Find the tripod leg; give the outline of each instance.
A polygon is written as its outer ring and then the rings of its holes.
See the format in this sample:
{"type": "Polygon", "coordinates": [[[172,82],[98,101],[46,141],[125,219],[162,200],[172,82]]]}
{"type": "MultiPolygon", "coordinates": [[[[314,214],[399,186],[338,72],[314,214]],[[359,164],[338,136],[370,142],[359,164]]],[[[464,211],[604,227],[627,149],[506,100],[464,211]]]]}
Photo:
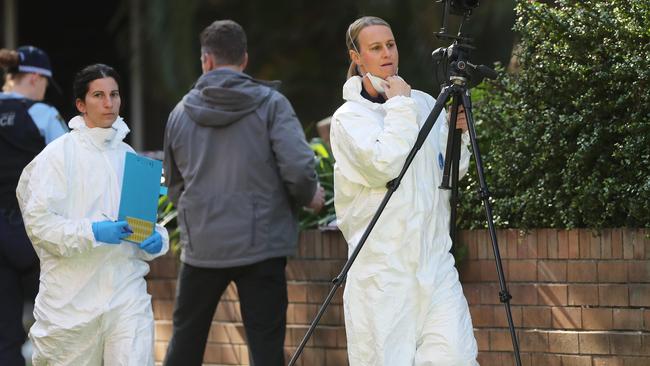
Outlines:
{"type": "Polygon", "coordinates": [[[480,196],[483,201],[486,214],[487,222],[494,254],[500,289],[499,298],[504,305],[512,340],[516,364],[517,366],[521,366],[521,364],[518,341],[514,327],[510,305],[510,299],[512,298],[507,289],[505,278],[500,255],[493,218],[491,204],[489,200],[490,196],[484,175],[482,160],[477,141],[469,94],[467,90],[461,94],[462,100],[465,110],[470,137],[470,140],[474,155],[480,188],[479,192],[480,196]]]}
{"type": "Polygon", "coordinates": [[[460,146],[462,131],[461,129],[454,129],[453,134],[453,139],[451,157],[452,164],[451,175],[451,185],[450,208],[450,219],[449,226],[450,224],[449,234],[452,242],[451,253],[455,255],[457,244],[456,237],[457,229],[456,225],[457,219],[457,209],[459,193],[458,183],[459,179],[460,150],[460,146]]]}
{"type": "MultiPolygon", "coordinates": [[[[441,183],[439,187],[441,189],[452,189],[449,182],[451,169],[453,158],[454,139],[455,137],[453,133],[448,133],[447,146],[446,144],[445,162],[443,170],[443,175],[441,183]]],[[[452,106],[450,118],[448,126],[450,132],[455,131],[458,112],[458,108],[461,103],[462,99],[459,97],[457,92],[453,94],[452,106]]]]}

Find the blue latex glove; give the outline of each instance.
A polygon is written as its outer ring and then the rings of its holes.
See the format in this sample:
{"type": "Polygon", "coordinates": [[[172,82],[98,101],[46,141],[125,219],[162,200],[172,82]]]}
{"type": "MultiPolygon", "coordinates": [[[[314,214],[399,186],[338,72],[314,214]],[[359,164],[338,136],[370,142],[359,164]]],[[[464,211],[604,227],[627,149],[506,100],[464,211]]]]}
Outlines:
{"type": "Polygon", "coordinates": [[[150,254],[155,254],[160,252],[163,244],[162,240],[162,236],[158,232],[154,232],[153,234],[144,240],[140,244],[140,248],[150,254]]]}
{"type": "Polygon", "coordinates": [[[92,229],[94,236],[97,241],[112,244],[119,244],[123,239],[132,234],[132,231],[128,225],[127,221],[114,221],[106,220],[92,223],[92,229]]]}

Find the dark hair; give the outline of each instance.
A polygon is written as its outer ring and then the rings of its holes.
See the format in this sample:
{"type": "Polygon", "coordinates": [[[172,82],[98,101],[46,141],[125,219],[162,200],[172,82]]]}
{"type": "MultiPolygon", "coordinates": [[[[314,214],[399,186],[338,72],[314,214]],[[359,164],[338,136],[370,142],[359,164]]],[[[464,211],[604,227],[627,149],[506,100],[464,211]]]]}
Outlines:
{"type": "Polygon", "coordinates": [[[3,48],[4,49],[0,49],[0,67],[1,67],[7,70],[7,72],[13,73],[16,71],[19,64],[19,55],[17,51],[3,48]]]}
{"type": "Polygon", "coordinates": [[[200,37],[201,53],[210,53],[218,64],[227,65],[240,65],[244,60],[245,54],[247,50],[247,40],[245,32],[239,24],[231,20],[219,20],[212,23],[201,32],[200,37]]]}
{"type": "Polygon", "coordinates": [[[110,66],[103,64],[94,64],[86,67],[77,73],[75,76],[73,84],[73,96],[75,101],[78,99],[84,100],[89,88],[89,84],[94,80],[109,77],[111,77],[115,80],[119,88],[120,82],[120,78],[118,73],[110,66]]]}

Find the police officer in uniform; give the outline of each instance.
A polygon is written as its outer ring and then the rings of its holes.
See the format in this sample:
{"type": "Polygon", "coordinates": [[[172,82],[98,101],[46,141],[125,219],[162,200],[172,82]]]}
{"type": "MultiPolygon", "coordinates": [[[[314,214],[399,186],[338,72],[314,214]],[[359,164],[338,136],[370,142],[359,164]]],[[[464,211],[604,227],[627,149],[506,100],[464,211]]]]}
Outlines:
{"type": "Polygon", "coordinates": [[[66,124],[55,108],[42,102],[48,85],[55,85],[52,76],[52,70],[49,58],[43,50],[32,46],[22,46],[15,50],[0,49],[0,66],[5,70],[3,91],[0,95],[0,327],[0,365],[9,366],[25,366],[25,361],[21,353],[21,348],[26,338],[22,322],[24,301],[33,301],[38,290],[39,272],[39,260],[26,234],[16,198],[16,186],[23,169],[47,144],[68,131],[66,124]]]}

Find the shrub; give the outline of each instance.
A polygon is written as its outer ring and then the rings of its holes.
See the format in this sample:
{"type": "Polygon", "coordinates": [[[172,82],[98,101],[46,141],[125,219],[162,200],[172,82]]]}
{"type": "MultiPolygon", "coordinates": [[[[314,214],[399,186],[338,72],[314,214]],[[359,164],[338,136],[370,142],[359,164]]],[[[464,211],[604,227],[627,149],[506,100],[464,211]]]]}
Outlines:
{"type": "MultiPolygon", "coordinates": [[[[650,226],[650,42],[650,3],[646,0],[612,0],[558,1],[552,5],[531,1],[522,1],[516,6],[517,18],[515,29],[521,37],[515,56],[519,64],[515,71],[502,75],[499,81],[484,83],[473,92],[476,122],[488,185],[492,193],[495,222],[499,227],[593,227],[650,226]]],[[[476,174],[472,165],[471,174],[462,185],[461,225],[467,227],[485,227],[485,214],[476,195],[476,174]]]]}

